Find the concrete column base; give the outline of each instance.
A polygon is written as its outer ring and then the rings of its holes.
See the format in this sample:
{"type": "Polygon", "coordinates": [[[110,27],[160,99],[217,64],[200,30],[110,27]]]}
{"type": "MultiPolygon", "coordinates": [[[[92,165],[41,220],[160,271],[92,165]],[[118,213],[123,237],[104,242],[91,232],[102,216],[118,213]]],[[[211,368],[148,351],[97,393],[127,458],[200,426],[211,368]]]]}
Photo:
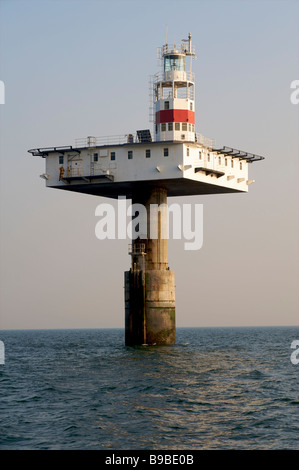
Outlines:
{"type": "Polygon", "coordinates": [[[130,270],[125,273],[125,344],[129,346],[146,344],[151,345],[168,345],[175,344],[176,339],[175,316],[175,285],[174,272],[169,270],[161,270],[137,271],[130,270]]]}

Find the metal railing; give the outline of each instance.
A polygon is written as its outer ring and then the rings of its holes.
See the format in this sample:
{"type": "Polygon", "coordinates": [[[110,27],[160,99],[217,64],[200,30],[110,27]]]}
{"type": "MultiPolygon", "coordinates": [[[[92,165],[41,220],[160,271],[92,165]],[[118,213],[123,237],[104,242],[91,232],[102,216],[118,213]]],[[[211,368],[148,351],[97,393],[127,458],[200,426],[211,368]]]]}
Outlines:
{"type": "MultiPolygon", "coordinates": [[[[139,142],[137,135],[133,134],[127,134],[123,135],[117,135],[97,137],[93,137],[89,136],[85,138],[80,138],[75,140],[75,148],[91,148],[99,146],[112,145],[118,145],[122,144],[139,142]]],[[[215,140],[206,137],[199,133],[194,133],[195,142],[199,143],[206,147],[210,148],[214,148],[216,144],[215,140]]],[[[161,137],[160,140],[164,140],[161,137]]]]}
{"type": "Polygon", "coordinates": [[[82,171],[81,167],[76,167],[74,168],[68,168],[67,171],[67,176],[70,177],[78,176],[82,176],[82,171]]]}
{"type": "Polygon", "coordinates": [[[216,144],[215,140],[213,139],[208,138],[199,133],[195,133],[195,142],[199,143],[206,147],[210,148],[214,148],[216,144]]]}
{"type": "Polygon", "coordinates": [[[128,249],[128,253],[131,255],[135,255],[146,254],[145,248],[145,244],[143,243],[132,243],[134,244],[129,244],[128,249]]]}
{"type": "Polygon", "coordinates": [[[179,45],[173,44],[165,44],[162,46],[158,48],[158,56],[159,58],[166,54],[173,53],[185,53],[187,52],[190,56],[190,54],[195,55],[195,46],[191,45],[190,49],[186,50],[186,46],[183,42],[179,45]]]}
{"type": "MultiPolygon", "coordinates": [[[[153,77],[153,82],[154,84],[165,81],[168,72],[157,72],[153,77]]],[[[196,75],[192,72],[188,71],[178,71],[176,72],[180,72],[184,77],[183,81],[187,81],[194,82],[195,76],[196,75]]]]}
{"type": "Polygon", "coordinates": [[[134,143],[135,139],[135,135],[131,134],[126,134],[124,135],[101,136],[97,137],[89,136],[85,138],[79,138],[75,140],[75,144],[76,148],[85,147],[90,148],[98,146],[111,145],[118,145],[128,143],[134,143]]]}

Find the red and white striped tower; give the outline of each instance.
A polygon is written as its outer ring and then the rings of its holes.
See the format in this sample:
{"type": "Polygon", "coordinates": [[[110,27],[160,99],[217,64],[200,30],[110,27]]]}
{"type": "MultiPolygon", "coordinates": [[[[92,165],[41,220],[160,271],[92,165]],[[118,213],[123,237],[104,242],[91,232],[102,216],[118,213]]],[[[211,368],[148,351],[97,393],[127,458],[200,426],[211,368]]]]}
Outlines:
{"type": "Polygon", "coordinates": [[[195,141],[195,88],[194,75],[192,72],[192,59],[195,55],[194,48],[191,43],[191,34],[189,33],[187,40],[182,40],[180,47],[166,43],[159,49],[164,71],[155,75],[154,82],[154,100],[155,122],[155,141],[195,141]],[[186,57],[190,56],[190,67],[188,72],[186,69],[186,57]]]}

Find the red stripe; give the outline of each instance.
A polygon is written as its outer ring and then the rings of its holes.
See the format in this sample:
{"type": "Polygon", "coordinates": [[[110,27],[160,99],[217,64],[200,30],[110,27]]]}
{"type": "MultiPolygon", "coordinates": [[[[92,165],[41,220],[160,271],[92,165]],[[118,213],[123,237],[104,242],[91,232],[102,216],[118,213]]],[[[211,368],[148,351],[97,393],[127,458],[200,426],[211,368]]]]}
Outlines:
{"type": "Polygon", "coordinates": [[[194,111],[187,110],[181,109],[172,109],[168,110],[163,110],[156,112],[156,124],[172,122],[187,122],[193,124],[195,123],[195,115],[194,111]]]}

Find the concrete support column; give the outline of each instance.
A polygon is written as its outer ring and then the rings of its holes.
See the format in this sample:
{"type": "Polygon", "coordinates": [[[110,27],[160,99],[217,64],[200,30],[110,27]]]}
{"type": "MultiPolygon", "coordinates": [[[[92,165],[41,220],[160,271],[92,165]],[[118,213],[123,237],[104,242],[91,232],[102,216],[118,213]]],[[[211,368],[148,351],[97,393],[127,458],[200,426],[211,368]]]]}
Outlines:
{"type": "Polygon", "coordinates": [[[125,339],[126,345],[156,344],[175,344],[175,287],[174,272],[169,270],[167,256],[167,191],[163,188],[144,188],[144,190],[133,195],[132,204],[142,204],[147,210],[143,213],[147,220],[147,233],[132,242],[132,265],[130,271],[125,272],[125,339]]]}

